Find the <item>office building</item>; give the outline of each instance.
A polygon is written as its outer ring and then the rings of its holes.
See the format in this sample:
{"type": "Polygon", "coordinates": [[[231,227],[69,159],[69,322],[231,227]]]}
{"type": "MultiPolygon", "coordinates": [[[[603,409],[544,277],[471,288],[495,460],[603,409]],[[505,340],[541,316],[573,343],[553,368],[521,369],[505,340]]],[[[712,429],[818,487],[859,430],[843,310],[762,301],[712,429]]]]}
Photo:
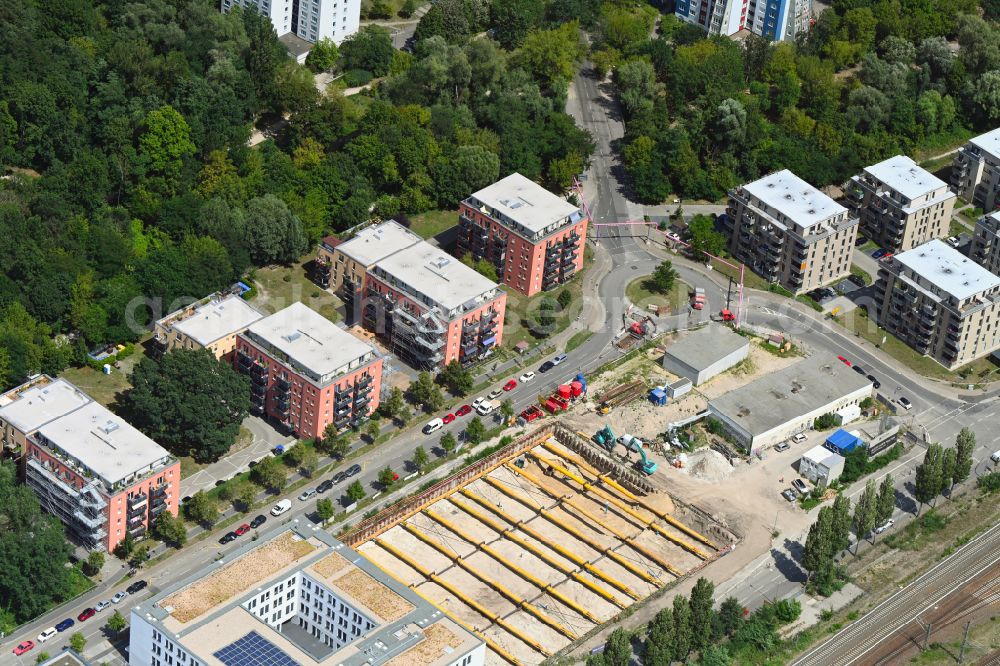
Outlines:
{"type": "Polygon", "coordinates": [[[237,338],[236,369],[251,378],[251,413],[275,420],[302,438],[320,438],[329,424],[333,423],[338,430],[360,425],[379,404],[384,359],[372,345],[357,338],[301,303],[297,302],[254,323],[237,338]]]}
{"type": "Polygon", "coordinates": [[[483,666],[486,649],[484,642],[405,585],[320,529],[300,527],[283,528],[246,544],[135,606],[131,612],[129,652],[131,666],[483,666]]]}
{"type": "Polygon", "coordinates": [[[326,272],[329,286],[344,301],[349,321],[357,321],[387,341],[393,352],[412,366],[423,369],[434,369],[455,360],[468,364],[488,356],[502,341],[506,294],[497,284],[427,242],[394,220],[363,229],[351,239],[334,245],[324,240],[318,253],[329,268],[326,272]]]}
{"type": "Polygon", "coordinates": [[[909,157],[899,155],[865,168],[862,173],[852,177],[848,190],[848,200],[853,212],[860,218],[860,231],[881,247],[892,252],[906,251],[931,239],[947,236],[956,197],[948,188],[947,184],[917,165],[909,157]]]}
{"type": "Polygon", "coordinates": [[[843,472],[845,461],[844,457],[822,445],[818,445],[803,454],[799,462],[799,474],[817,485],[828,485],[837,479],[843,472]]]}
{"type": "Polygon", "coordinates": [[[236,336],[265,315],[238,295],[215,293],[195,303],[174,312],[154,323],[153,351],[159,355],[174,349],[208,349],[216,358],[231,359],[236,347],[236,336]]]}
{"type": "MultiPolygon", "coordinates": [[[[221,0],[221,12],[227,12],[236,7],[247,9],[256,7],[259,12],[270,19],[279,38],[291,34],[311,44],[327,37],[339,44],[359,30],[361,0],[221,0]]],[[[294,56],[299,59],[294,45],[285,42],[294,56]]]]}
{"type": "Polygon", "coordinates": [[[968,256],[991,272],[1000,275],[1000,211],[995,211],[981,217],[977,222],[968,256]]]}
{"type": "Polygon", "coordinates": [[[972,139],[958,151],[953,161],[951,173],[951,185],[954,192],[967,202],[988,212],[992,212],[1000,208],[1000,127],[972,139]]]}
{"type": "MultiPolygon", "coordinates": [[[[143,536],[158,516],[165,511],[177,516],[179,503],[180,463],[164,449],[126,422],[96,402],[90,401],[43,424],[26,437],[25,464],[25,481],[37,494],[43,509],[60,519],[73,539],[88,549],[112,551],[128,532],[134,539],[143,536]]],[[[42,422],[50,414],[42,413],[35,418],[42,422]]],[[[62,403],[51,413],[57,414],[65,409],[62,403]]]]}
{"type": "Polygon", "coordinates": [[[720,420],[737,442],[747,449],[754,449],[770,446],[810,428],[817,417],[837,411],[850,404],[858,404],[873,393],[873,384],[832,355],[819,354],[805,359],[777,372],[762,377],[710,401],[708,407],[711,415],[720,420]]]}
{"type": "Polygon", "coordinates": [[[812,0],[678,0],[675,4],[675,15],[683,21],[701,26],[712,36],[734,36],[744,31],[762,36],[773,41],[793,40],[797,34],[809,30],[812,18],[812,0]]]}
{"type": "Polygon", "coordinates": [[[54,379],[46,375],[40,375],[0,396],[0,425],[4,450],[11,456],[16,457],[25,452],[28,438],[44,425],[92,402],[88,395],[69,382],[60,378],[54,379]]]}
{"type": "Polygon", "coordinates": [[[847,276],[850,272],[851,260],[858,228],[858,219],[845,208],[789,171],[782,170],[731,191],[727,212],[720,218],[723,228],[729,235],[729,252],[769,282],[778,284],[796,295],[804,293],[847,276]]]}
{"type": "Polygon", "coordinates": [[[930,357],[951,370],[991,353],[1000,347],[1000,278],[943,242],[935,239],[881,263],[874,291],[879,324],[922,354],[930,357]]]}
{"type": "Polygon", "coordinates": [[[516,172],[461,201],[458,234],[458,251],[459,255],[470,254],[476,259],[487,259],[494,265],[501,282],[528,296],[556,288],[567,281],[583,267],[585,242],[588,220],[583,210],[521,175],[516,172]]]}

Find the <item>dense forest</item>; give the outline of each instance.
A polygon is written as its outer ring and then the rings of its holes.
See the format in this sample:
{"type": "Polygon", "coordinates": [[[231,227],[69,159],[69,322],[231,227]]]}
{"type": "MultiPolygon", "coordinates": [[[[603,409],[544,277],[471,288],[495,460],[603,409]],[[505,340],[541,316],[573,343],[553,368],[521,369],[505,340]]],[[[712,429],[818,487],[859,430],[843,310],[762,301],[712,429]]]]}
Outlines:
{"type": "MultiPolygon", "coordinates": [[[[593,148],[590,139],[562,110],[575,62],[585,51],[576,26],[559,14],[541,15],[533,33],[504,47],[489,39],[450,41],[429,34],[412,53],[394,51],[387,31],[369,27],[337,48],[327,43],[310,62],[364,77],[382,77],[376,91],[345,98],[336,88],[320,95],[309,70],[289,59],[268,20],[252,12],[221,15],[215,0],[11,0],[0,5],[0,161],[6,168],[0,197],[0,385],[12,386],[34,371],[53,372],[84,360],[85,351],[101,343],[135,341],[148,319],[169,311],[181,297],[200,297],[232,282],[252,267],[296,260],[324,233],[346,229],[375,215],[386,216],[451,206],[472,191],[515,169],[558,189],[582,170],[593,148]],[[279,140],[246,147],[255,120],[280,119],[284,113],[289,125],[279,140]]],[[[465,0],[461,7],[489,22],[490,3],[465,0]]]]}

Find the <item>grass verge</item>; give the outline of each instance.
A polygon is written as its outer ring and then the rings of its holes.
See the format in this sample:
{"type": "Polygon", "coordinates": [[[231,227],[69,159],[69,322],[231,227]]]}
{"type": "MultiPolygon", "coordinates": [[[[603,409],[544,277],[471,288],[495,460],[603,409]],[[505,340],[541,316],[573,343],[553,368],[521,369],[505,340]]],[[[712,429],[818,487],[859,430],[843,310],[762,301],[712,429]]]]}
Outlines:
{"type": "Polygon", "coordinates": [[[435,210],[415,215],[409,217],[411,230],[426,240],[434,237],[446,230],[458,224],[459,215],[457,210],[435,210]]]}
{"type": "Polygon", "coordinates": [[[666,293],[659,292],[651,282],[650,276],[644,276],[633,280],[626,286],[626,296],[630,302],[638,308],[646,311],[650,305],[670,308],[670,312],[678,312],[685,308],[689,298],[690,285],[680,280],[676,280],[672,288],[666,293]]]}

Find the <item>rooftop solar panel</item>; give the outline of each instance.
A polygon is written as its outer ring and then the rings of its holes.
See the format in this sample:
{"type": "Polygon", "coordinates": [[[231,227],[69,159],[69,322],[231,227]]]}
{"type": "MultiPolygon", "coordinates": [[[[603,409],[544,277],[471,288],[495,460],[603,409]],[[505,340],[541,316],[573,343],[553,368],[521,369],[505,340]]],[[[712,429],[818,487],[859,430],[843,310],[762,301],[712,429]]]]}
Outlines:
{"type": "Polygon", "coordinates": [[[251,631],[243,637],[214,653],[214,656],[227,666],[302,666],[270,642],[254,631],[251,631]]]}

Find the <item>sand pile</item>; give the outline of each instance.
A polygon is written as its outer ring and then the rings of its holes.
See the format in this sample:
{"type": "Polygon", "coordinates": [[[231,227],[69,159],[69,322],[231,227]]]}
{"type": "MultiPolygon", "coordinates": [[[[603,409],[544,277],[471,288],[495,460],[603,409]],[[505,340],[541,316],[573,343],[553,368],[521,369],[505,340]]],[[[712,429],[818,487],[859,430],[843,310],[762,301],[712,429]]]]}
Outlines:
{"type": "Polygon", "coordinates": [[[733,472],[733,468],[725,457],[717,451],[705,448],[688,455],[684,470],[693,477],[703,481],[716,482],[728,478],[733,472]]]}

